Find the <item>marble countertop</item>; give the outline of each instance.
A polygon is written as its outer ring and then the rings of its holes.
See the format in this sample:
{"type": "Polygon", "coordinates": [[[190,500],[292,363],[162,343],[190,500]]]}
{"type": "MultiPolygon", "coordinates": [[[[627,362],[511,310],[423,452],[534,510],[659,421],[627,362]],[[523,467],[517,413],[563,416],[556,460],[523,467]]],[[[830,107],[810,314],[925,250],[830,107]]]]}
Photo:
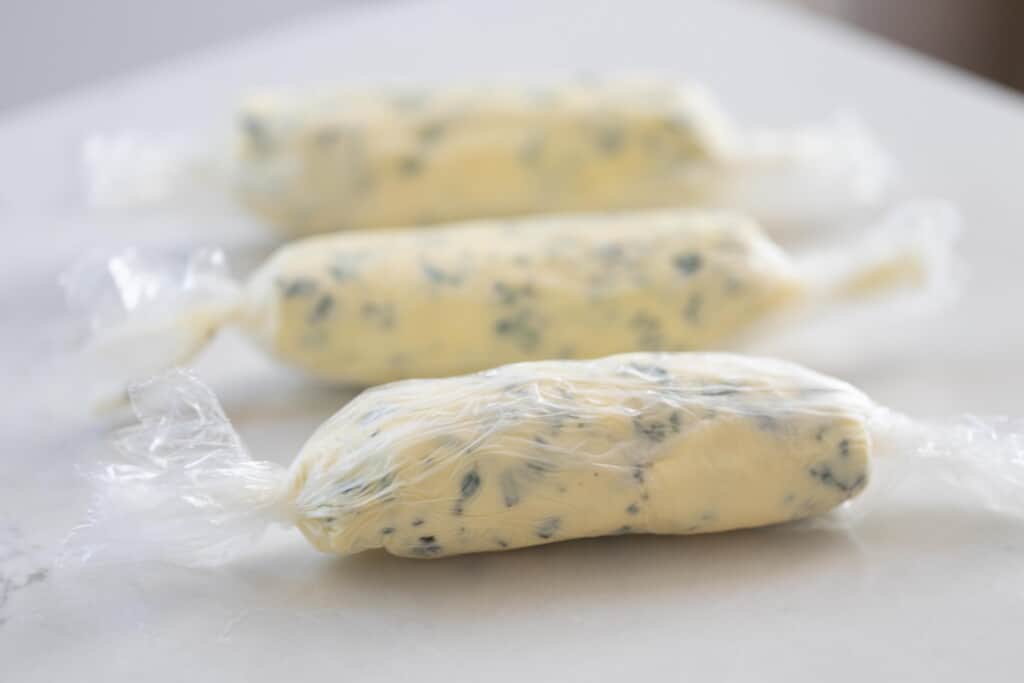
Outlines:
{"type": "MultiPolygon", "coordinates": [[[[1024,612],[1024,520],[991,511],[926,472],[880,472],[893,480],[831,524],[806,528],[785,527],[690,538],[625,537],[574,542],[516,552],[415,563],[373,553],[340,559],[314,553],[296,533],[278,530],[234,565],[203,571],[150,563],[53,568],[56,544],[83,515],[90,495],[77,470],[103,453],[113,418],[100,423],[73,410],[83,390],[54,363],[70,332],[56,276],[83,249],[122,242],[157,243],[183,233],[212,242],[190,219],[139,220],[130,234],[106,229],[81,211],[78,150],[85,135],[102,130],[210,130],[227,115],[239,90],[253,84],[391,79],[430,81],[629,70],[695,78],[707,83],[742,121],[766,125],[816,121],[839,109],[855,109],[899,161],[912,192],[955,200],[965,215],[960,253],[971,269],[961,298],[938,316],[913,324],[912,339],[847,362],[823,360],[882,403],[914,415],[1024,414],[1024,319],[1016,302],[1024,282],[1019,256],[1024,246],[1024,107],[1019,96],[890,46],[802,14],[752,2],[634,0],[494,3],[453,1],[361,4],[79,91],[0,118],[0,220],[6,247],[0,255],[0,367],[6,388],[0,399],[0,679],[14,681],[210,680],[463,680],[784,680],[1019,681],[1016,647],[1024,612]]],[[[313,428],[346,400],[346,395],[311,386],[270,364],[243,341],[228,333],[197,364],[256,456],[287,463],[313,428]]],[[[897,325],[878,337],[908,335],[897,325]]]]}

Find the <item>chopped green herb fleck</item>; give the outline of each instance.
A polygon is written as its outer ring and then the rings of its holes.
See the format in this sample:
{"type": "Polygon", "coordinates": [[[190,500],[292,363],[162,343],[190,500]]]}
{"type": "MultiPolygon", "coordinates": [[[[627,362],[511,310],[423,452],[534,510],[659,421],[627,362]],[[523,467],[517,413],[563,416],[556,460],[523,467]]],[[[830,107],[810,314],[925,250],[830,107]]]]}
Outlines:
{"type": "Polygon", "coordinates": [[[249,144],[253,150],[258,153],[266,153],[271,151],[273,145],[269,131],[265,121],[258,117],[252,114],[246,114],[241,117],[240,126],[249,144]]]}
{"type": "Polygon", "coordinates": [[[334,298],[328,294],[323,294],[318,299],[308,316],[308,323],[316,323],[320,322],[328,317],[334,308],[335,304],[334,298]]]}
{"type": "Polygon", "coordinates": [[[373,302],[365,302],[360,309],[360,313],[361,317],[369,322],[375,323],[379,328],[384,330],[391,329],[394,324],[394,307],[390,304],[380,304],[373,302]]]}
{"type": "Polygon", "coordinates": [[[605,127],[598,131],[597,140],[597,144],[600,150],[605,154],[610,156],[618,154],[624,146],[625,142],[625,133],[620,127],[605,127]]]}
{"type": "Polygon", "coordinates": [[[659,420],[645,421],[639,416],[633,419],[633,423],[635,432],[644,436],[651,441],[657,443],[663,442],[667,435],[668,429],[665,423],[659,420]]]}
{"type": "Polygon", "coordinates": [[[500,484],[505,505],[510,508],[518,504],[520,501],[519,489],[518,484],[513,473],[509,472],[504,472],[500,478],[500,484]]]}
{"type": "Polygon", "coordinates": [[[544,138],[539,135],[532,135],[525,140],[519,150],[519,158],[522,163],[528,165],[533,165],[539,162],[544,152],[545,144],[544,138]]]}
{"type": "Polygon", "coordinates": [[[435,121],[423,125],[419,128],[417,133],[420,141],[425,144],[430,144],[436,142],[444,135],[446,128],[446,123],[439,121],[435,121]]]}
{"type": "Polygon", "coordinates": [[[481,483],[481,479],[479,473],[475,470],[473,470],[464,475],[460,485],[460,494],[463,499],[471,497],[476,493],[479,488],[481,483]]]}
{"type": "Polygon", "coordinates": [[[703,303],[703,295],[699,292],[694,292],[689,297],[684,310],[684,316],[687,321],[692,324],[699,324],[701,311],[703,303]]]}
{"type": "Polygon", "coordinates": [[[699,253],[693,252],[679,255],[675,258],[674,263],[675,267],[681,272],[686,275],[691,275],[697,272],[703,266],[703,258],[699,253]]]}
{"type": "Polygon", "coordinates": [[[290,280],[278,280],[277,283],[281,290],[283,296],[288,298],[312,295],[317,289],[317,283],[314,279],[300,277],[290,280]]]}
{"type": "Polygon", "coordinates": [[[447,272],[429,263],[425,263],[421,266],[427,279],[436,284],[456,286],[461,284],[462,280],[462,276],[454,273],[447,272]]]}
{"type": "Polygon", "coordinates": [[[424,164],[423,160],[417,157],[411,156],[403,157],[399,162],[399,170],[401,174],[407,177],[411,177],[417,175],[422,171],[424,164]]]}
{"type": "Polygon", "coordinates": [[[550,517],[541,521],[537,526],[535,530],[537,537],[544,539],[549,539],[561,528],[561,519],[558,517],[550,517]]]}
{"type": "Polygon", "coordinates": [[[523,352],[530,352],[536,349],[540,342],[541,332],[531,313],[524,309],[513,315],[498,319],[494,325],[494,330],[497,335],[513,339],[523,352]]]}

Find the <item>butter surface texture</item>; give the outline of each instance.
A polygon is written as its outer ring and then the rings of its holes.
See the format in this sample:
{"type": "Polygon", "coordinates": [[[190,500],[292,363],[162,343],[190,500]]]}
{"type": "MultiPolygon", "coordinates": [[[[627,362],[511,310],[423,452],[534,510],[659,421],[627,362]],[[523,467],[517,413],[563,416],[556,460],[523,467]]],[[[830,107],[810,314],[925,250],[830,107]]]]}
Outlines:
{"type": "Polygon", "coordinates": [[[475,222],[442,229],[349,233],[306,239],[279,250],[249,281],[237,320],[275,356],[318,377],[341,383],[376,384],[398,379],[462,374],[512,362],[553,358],[590,358],[634,350],[697,350],[717,347],[801,297],[806,289],[791,261],[746,218],[727,212],[666,211],[604,215],[571,215],[498,222],[475,222]]]}
{"type": "Polygon", "coordinates": [[[575,538],[632,533],[689,534],[759,526],[819,515],[857,494],[866,484],[871,443],[864,421],[872,403],[854,387],[789,363],[727,354],[657,354],[633,353],[592,361],[552,361],[516,364],[465,377],[401,382],[364,392],[320,428],[307,443],[288,473],[289,503],[304,534],[320,550],[343,554],[381,547],[396,555],[422,558],[523,547],[575,538]]]}
{"type": "Polygon", "coordinates": [[[542,212],[604,210],[696,205],[717,187],[716,156],[723,123],[699,92],[664,84],[614,82],[564,85],[551,88],[497,88],[373,91],[332,91],[305,94],[267,93],[249,98],[238,117],[235,153],[238,169],[237,191],[248,206],[297,236],[355,228],[390,227],[542,212]]]}

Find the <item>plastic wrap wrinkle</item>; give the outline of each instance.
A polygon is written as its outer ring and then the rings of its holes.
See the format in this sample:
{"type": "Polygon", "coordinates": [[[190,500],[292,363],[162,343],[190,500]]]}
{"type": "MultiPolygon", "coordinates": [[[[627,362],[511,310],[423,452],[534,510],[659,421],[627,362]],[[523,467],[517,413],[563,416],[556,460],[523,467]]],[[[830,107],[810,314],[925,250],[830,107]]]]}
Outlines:
{"type": "Polygon", "coordinates": [[[255,540],[271,523],[289,521],[287,508],[279,506],[282,469],[272,463],[252,461],[210,390],[184,371],[173,371],[137,386],[131,391],[132,405],[140,423],[120,431],[114,444],[121,458],[86,474],[98,484],[90,521],[73,532],[68,560],[88,559],[95,554],[102,559],[172,559],[194,565],[216,564],[255,540]]]}

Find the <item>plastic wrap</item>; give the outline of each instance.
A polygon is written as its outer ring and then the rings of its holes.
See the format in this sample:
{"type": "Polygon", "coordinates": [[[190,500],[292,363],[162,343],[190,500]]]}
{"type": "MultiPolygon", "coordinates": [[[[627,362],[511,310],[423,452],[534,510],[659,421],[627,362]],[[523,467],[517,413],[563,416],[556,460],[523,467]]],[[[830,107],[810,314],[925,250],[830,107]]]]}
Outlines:
{"type": "Polygon", "coordinates": [[[819,516],[872,487],[871,461],[904,460],[919,470],[944,471],[999,511],[1019,513],[1024,460],[1020,433],[997,421],[967,418],[945,424],[916,421],[877,405],[851,385],[783,361],[727,354],[631,354],[590,361],[550,361],[509,365],[466,377],[406,381],[367,390],[314,432],[288,470],[250,460],[210,391],[188,372],[176,371],[138,386],[131,396],[141,423],[118,439],[120,459],[97,474],[96,515],[73,536],[71,549],[78,557],[132,555],[141,549],[191,565],[225,561],[269,524],[295,525],[318,549],[342,555],[380,547],[396,555],[421,558],[516,548],[584,537],[634,533],[693,534],[764,525],[819,516]]]}
{"type": "Polygon", "coordinates": [[[402,231],[347,233],[304,240],[280,249],[242,285],[233,284],[220,266],[221,257],[206,250],[170,277],[134,252],[79,267],[66,283],[81,303],[96,289],[94,282],[106,280],[117,295],[98,296],[100,308],[119,303],[119,315],[97,318],[85,357],[111,358],[121,366],[100,365],[108,389],[190,359],[223,325],[236,325],[276,358],[321,379],[348,385],[371,385],[400,379],[460,374],[512,362],[558,358],[590,358],[634,350],[707,350],[739,346],[774,320],[793,325],[814,316],[910,291],[929,297],[949,285],[956,217],[945,205],[925,203],[902,208],[854,243],[793,258],[766,238],[749,218],[733,213],[680,210],[600,215],[569,215],[402,231]]]}
{"type": "Polygon", "coordinates": [[[223,251],[202,248],[188,256],[184,263],[134,249],[125,249],[113,254],[99,251],[87,254],[61,276],[61,284],[70,308],[84,323],[83,357],[63,369],[72,373],[92,404],[99,406],[122,399],[127,379],[147,377],[156,368],[167,367],[187,360],[203,347],[238,306],[240,288],[229,276],[223,251]]]}
{"type": "Polygon", "coordinates": [[[758,218],[775,234],[817,230],[858,219],[881,204],[893,187],[893,165],[867,132],[850,115],[810,127],[776,131],[745,130],[731,121],[701,87],[640,79],[622,78],[560,85],[424,89],[271,91],[254,94],[241,105],[230,132],[192,139],[132,132],[92,136],[84,146],[88,200],[91,206],[113,208],[156,206],[207,210],[244,207],[293,237],[353,228],[392,227],[540,213],[677,207],[738,208],[758,218]]]}

